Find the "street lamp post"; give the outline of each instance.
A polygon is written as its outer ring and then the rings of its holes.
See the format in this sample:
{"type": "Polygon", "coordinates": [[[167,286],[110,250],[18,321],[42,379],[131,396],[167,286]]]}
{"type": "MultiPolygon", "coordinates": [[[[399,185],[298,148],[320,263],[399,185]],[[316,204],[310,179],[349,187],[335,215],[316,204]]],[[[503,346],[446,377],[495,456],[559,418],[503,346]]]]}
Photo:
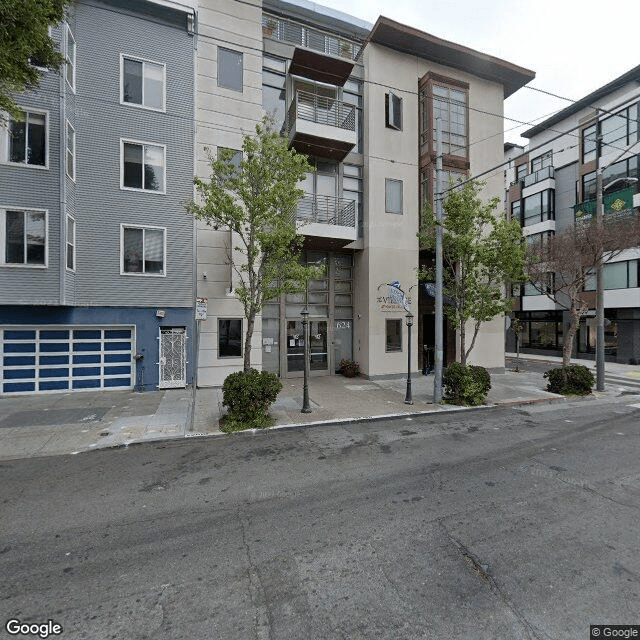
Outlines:
{"type": "Polygon", "coordinates": [[[409,311],[406,315],[406,320],[408,332],[408,350],[407,373],[406,390],[406,394],[404,402],[406,404],[413,404],[412,394],[411,377],[411,330],[413,322],[413,316],[409,311]]]}
{"type": "Polygon", "coordinates": [[[311,413],[312,411],[311,407],[310,407],[308,383],[310,374],[310,363],[309,340],[310,336],[308,319],[309,313],[308,309],[305,307],[301,313],[302,317],[304,348],[304,372],[303,395],[303,405],[301,411],[303,413],[311,413]]]}

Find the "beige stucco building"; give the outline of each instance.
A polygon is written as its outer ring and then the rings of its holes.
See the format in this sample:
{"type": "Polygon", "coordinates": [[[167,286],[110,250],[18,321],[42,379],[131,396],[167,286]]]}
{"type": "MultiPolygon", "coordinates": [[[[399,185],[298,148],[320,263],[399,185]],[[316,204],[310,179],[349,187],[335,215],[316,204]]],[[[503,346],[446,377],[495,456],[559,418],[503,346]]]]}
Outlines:
{"type": "MultiPolygon", "coordinates": [[[[502,115],[504,98],[533,78],[532,72],[383,18],[373,25],[308,2],[202,0],[199,11],[197,88],[196,175],[207,177],[207,155],[222,148],[241,149],[242,135],[251,131],[264,114],[270,114],[293,147],[309,156],[314,169],[302,186],[305,192],[298,209],[299,230],[305,236],[304,259],[309,263],[327,265],[326,277],[309,283],[307,293],[286,296],[265,308],[253,338],[252,364],[287,377],[301,375],[303,344],[300,312],[306,305],[310,313],[312,374],[334,374],[342,357],[357,360],[366,377],[401,375],[407,371],[408,332],[406,310],[394,300],[389,285],[396,281],[410,302],[413,321],[411,366],[414,371],[423,365],[423,345],[433,342],[433,304],[415,274],[420,263],[431,259],[417,244],[422,202],[432,198],[435,157],[432,132],[434,107],[443,118],[446,140],[443,164],[448,174],[476,175],[503,161],[502,115]]],[[[242,364],[242,340],[246,325],[240,303],[233,297],[233,279],[228,261],[229,232],[198,228],[197,294],[208,299],[208,319],[201,324],[198,364],[198,385],[217,386],[242,364]]],[[[504,368],[504,325],[502,317],[484,326],[470,360],[497,371],[504,368]]],[[[502,170],[487,178],[486,198],[502,195],[502,170]]],[[[448,330],[447,362],[455,357],[455,336],[448,330]]]]}

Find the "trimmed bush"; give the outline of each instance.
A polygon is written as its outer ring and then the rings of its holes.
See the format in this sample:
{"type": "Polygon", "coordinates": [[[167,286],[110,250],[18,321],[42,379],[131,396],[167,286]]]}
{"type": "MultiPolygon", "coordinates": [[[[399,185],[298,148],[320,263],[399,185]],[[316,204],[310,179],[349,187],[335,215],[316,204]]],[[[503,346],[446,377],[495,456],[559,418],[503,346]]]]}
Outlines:
{"type": "Polygon", "coordinates": [[[359,363],[349,359],[343,358],[338,362],[339,372],[344,376],[350,378],[358,376],[360,373],[360,368],[359,363]]]}
{"type": "Polygon", "coordinates": [[[221,430],[228,433],[234,431],[255,428],[265,428],[273,425],[275,421],[268,414],[269,407],[277,398],[278,394],[282,388],[282,384],[276,374],[264,371],[260,372],[252,368],[247,372],[241,371],[228,375],[223,384],[223,406],[227,407],[228,411],[221,421],[221,430]]]}
{"type": "Polygon", "coordinates": [[[549,370],[544,373],[544,378],[548,380],[546,390],[554,393],[566,395],[586,395],[590,394],[592,388],[595,383],[595,379],[591,371],[585,366],[576,364],[572,364],[565,367],[560,367],[549,370]]]}
{"type": "Polygon", "coordinates": [[[450,365],[445,371],[443,377],[444,395],[446,403],[468,406],[477,406],[485,403],[487,393],[491,388],[491,380],[489,372],[483,367],[470,365],[463,366],[462,364],[455,362],[450,365]]]}

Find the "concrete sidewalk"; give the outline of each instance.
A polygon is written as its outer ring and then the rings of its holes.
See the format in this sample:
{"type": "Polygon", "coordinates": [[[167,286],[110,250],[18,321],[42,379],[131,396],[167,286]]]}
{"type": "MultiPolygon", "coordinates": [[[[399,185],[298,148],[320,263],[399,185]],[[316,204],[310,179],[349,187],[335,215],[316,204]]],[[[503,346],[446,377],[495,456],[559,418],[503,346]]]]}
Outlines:
{"type": "MultiPolygon", "coordinates": [[[[140,393],[121,391],[12,396],[0,397],[0,460],[66,454],[153,440],[217,435],[224,437],[217,425],[223,411],[221,389],[196,389],[195,398],[192,389],[167,390],[140,393]]],[[[413,405],[405,404],[406,378],[388,378],[371,381],[361,378],[350,379],[339,376],[312,377],[309,384],[312,414],[301,414],[303,379],[283,379],[283,388],[271,411],[278,427],[314,424],[342,423],[359,420],[465,410],[460,407],[433,404],[433,375],[426,376],[412,374],[413,405]]],[[[558,365],[560,359],[527,355],[521,358],[524,371],[517,373],[508,368],[505,374],[492,375],[492,388],[487,399],[488,405],[516,405],[537,402],[564,402],[566,398],[545,391],[544,369],[558,365]]],[[[603,393],[594,392],[592,398],[614,397],[623,393],[640,393],[640,367],[607,363],[607,388],[603,393]]],[[[593,369],[595,363],[586,361],[586,365],[593,369]]]]}

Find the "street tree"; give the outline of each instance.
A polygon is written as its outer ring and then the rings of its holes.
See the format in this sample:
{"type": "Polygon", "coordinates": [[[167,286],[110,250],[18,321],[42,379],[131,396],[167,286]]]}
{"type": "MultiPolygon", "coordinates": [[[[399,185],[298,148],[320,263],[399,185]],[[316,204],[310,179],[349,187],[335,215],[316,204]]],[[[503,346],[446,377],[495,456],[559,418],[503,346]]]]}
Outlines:
{"type": "Polygon", "coordinates": [[[541,294],[545,295],[559,307],[568,311],[570,320],[563,337],[563,367],[570,364],[574,346],[574,341],[581,318],[585,316],[590,307],[589,294],[584,294],[591,283],[595,283],[595,271],[617,257],[623,250],[640,244],[640,220],[636,214],[626,216],[607,216],[600,228],[595,221],[585,223],[578,222],[571,228],[547,238],[542,242],[527,247],[525,270],[528,282],[541,294]]]}
{"type": "Polygon", "coordinates": [[[215,229],[227,229],[233,232],[233,239],[228,249],[228,258],[239,283],[235,288],[235,295],[243,305],[247,326],[244,343],[244,372],[251,370],[251,342],[255,327],[256,317],[267,302],[284,294],[303,291],[308,280],[322,275],[322,268],[301,265],[301,252],[303,237],[297,232],[296,221],[297,204],[304,192],[297,186],[311,168],[305,156],[288,147],[286,139],[273,131],[270,121],[266,118],[255,127],[255,134],[243,136],[242,159],[239,163],[233,163],[233,151],[223,151],[218,158],[210,157],[210,180],[206,180],[196,177],[194,181],[200,198],[187,204],[188,211],[215,229]]]}
{"type": "Polygon", "coordinates": [[[0,5],[0,110],[7,112],[15,119],[21,119],[22,115],[12,94],[21,93],[38,85],[41,75],[40,67],[56,72],[65,59],[49,35],[49,27],[53,27],[65,18],[65,8],[70,4],[70,0],[1,0],[0,5]]]}
{"type": "MultiPolygon", "coordinates": [[[[524,265],[524,250],[520,225],[515,221],[507,221],[504,217],[495,214],[500,198],[494,198],[483,204],[480,194],[485,185],[478,181],[471,181],[456,187],[452,185],[444,202],[443,231],[443,294],[451,299],[451,304],[445,307],[445,312],[458,332],[460,339],[460,362],[464,366],[475,344],[481,324],[512,310],[512,299],[504,294],[511,291],[511,284],[522,281],[524,265]],[[471,342],[467,349],[467,324],[469,320],[473,322],[471,342]]],[[[437,222],[431,207],[427,204],[424,208],[421,229],[418,235],[421,246],[431,249],[435,247],[437,222]]],[[[420,268],[418,276],[420,280],[433,279],[433,269],[420,268]]]]}

